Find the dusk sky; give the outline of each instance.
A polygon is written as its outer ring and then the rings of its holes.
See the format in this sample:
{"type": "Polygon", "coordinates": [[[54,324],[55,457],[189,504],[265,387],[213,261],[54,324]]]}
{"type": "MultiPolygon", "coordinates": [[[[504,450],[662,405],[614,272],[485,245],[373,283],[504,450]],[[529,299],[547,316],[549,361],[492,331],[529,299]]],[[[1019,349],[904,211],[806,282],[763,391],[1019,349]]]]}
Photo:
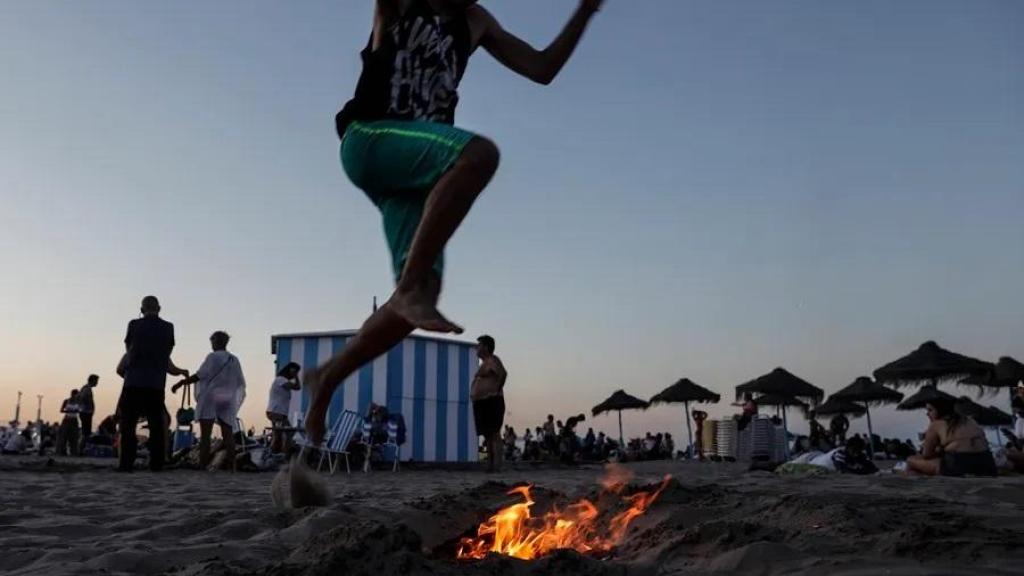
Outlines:
{"type": "MultiPolygon", "coordinates": [[[[992,361],[1005,354],[1024,361],[1024,4],[1015,0],[821,1],[609,0],[560,77],[549,88],[529,83],[478,51],[463,81],[457,124],[495,139],[503,152],[499,173],[449,246],[443,311],[474,335],[492,333],[509,372],[506,422],[517,427],[584,411],[597,429],[614,430],[614,416],[590,419],[588,410],[618,388],[647,398],[684,375],[724,395],[712,416],[732,412],[733,387],[780,365],[830,392],[933,339],[949,349],[992,361]]],[[[340,169],[333,116],[353,91],[371,20],[372,1],[36,1],[0,5],[0,196],[0,417],[12,417],[17,390],[24,390],[23,412],[35,416],[36,394],[44,394],[43,417],[56,420],[61,399],[92,371],[100,375],[97,416],[112,414],[121,382],[114,374],[128,320],[137,316],[141,296],[157,294],[176,329],[175,363],[194,369],[202,362],[212,330],[227,330],[248,378],[245,423],[261,430],[273,368],[270,334],[356,328],[393,287],[378,212],[340,169]]],[[[539,47],[551,40],[577,5],[573,0],[481,1],[511,30],[539,47]]],[[[668,407],[624,416],[628,434],[684,430],[681,408],[668,407]]],[[[910,437],[925,426],[925,415],[882,409],[875,418],[876,431],[910,437]]],[[[1004,394],[986,403],[1009,404],[1004,394]]]]}

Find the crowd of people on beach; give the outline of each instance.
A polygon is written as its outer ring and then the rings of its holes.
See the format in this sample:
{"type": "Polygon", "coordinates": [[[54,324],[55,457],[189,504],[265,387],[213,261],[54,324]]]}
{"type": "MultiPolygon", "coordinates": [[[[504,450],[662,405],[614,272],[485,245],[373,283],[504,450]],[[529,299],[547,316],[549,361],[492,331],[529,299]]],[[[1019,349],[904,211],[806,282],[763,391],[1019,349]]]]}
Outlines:
{"type": "MultiPolygon", "coordinates": [[[[226,349],[231,337],[224,331],[215,331],[210,338],[211,351],[194,373],[176,366],[170,357],[175,344],[173,325],[160,317],[160,304],[156,297],[148,296],[142,300],[141,317],[129,322],[125,338],[125,352],[115,369],[123,381],[114,413],[104,418],[94,430],[92,419],[97,410],[92,390],[100,383],[98,375],[90,374],[81,388],[72,390],[60,404],[61,422],[47,423],[39,420],[22,427],[18,421],[0,430],[0,450],[7,455],[35,453],[41,455],[119,457],[118,471],[133,471],[138,456],[144,456],[151,471],[161,471],[167,463],[235,469],[247,446],[254,444],[255,429],[244,432],[238,414],[246,395],[246,383],[239,359],[226,349]],[[167,374],[182,378],[171,387],[172,394],[182,390],[181,407],[173,418],[165,406],[167,374]],[[146,420],[146,436],[140,438],[137,433],[140,418],[146,420]],[[198,443],[192,433],[193,423],[199,423],[198,443]],[[214,426],[220,429],[220,439],[213,440],[214,426]]],[[[285,438],[280,431],[288,428],[287,407],[291,392],[298,389],[298,364],[285,366],[271,386],[268,415],[275,433],[269,451],[283,451],[285,438]]]]}
{"type": "MultiPolygon", "coordinates": [[[[0,451],[5,455],[52,453],[57,456],[118,456],[120,471],[133,471],[140,448],[151,470],[159,471],[167,464],[233,470],[242,467],[260,467],[268,458],[280,464],[295,451],[291,436],[300,431],[288,417],[293,393],[301,390],[300,365],[291,361],[278,372],[270,387],[266,415],[270,423],[269,434],[257,436],[251,427],[246,434],[237,415],[246,397],[246,384],[239,359],[227,350],[231,338],[225,331],[215,331],[210,338],[211,351],[194,373],[176,366],[170,357],[174,344],[173,325],[161,318],[157,298],[148,295],[141,303],[142,317],[130,321],[125,339],[126,350],[116,370],[124,380],[116,408],[93,429],[93,418],[97,411],[93,393],[100,379],[93,373],[80,388],[72,389],[60,405],[61,420],[0,427],[0,451]],[[181,407],[173,417],[165,407],[166,374],[180,376],[170,392],[182,392],[181,407]],[[148,436],[140,443],[137,432],[139,418],[146,418],[148,436]],[[249,456],[250,447],[262,447],[263,460],[255,463],[249,456]],[[191,435],[192,423],[199,425],[198,441],[191,435]],[[220,438],[213,440],[214,428],[219,428],[220,438]]],[[[794,438],[789,449],[794,457],[788,464],[825,467],[840,472],[867,474],[879,471],[874,459],[901,460],[907,471],[923,475],[994,476],[1000,468],[1024,471],[1024,433],[1024,382],[1017,389],[1011,406],[1019,429],[1003,431],[1008,442],[994,449],[975,420],[958,412],[953,398],[938,397],[927,402],[928,427],[918,448],[913,441],[856,434],[849,436],[849,420],[842,414],[832,418],[827,428],[812,418],[808,435],[794,438]]],[[[622,443],[592,428],[578,432],[586,418],[582,413],[560,420],[550,413],[542,424],[518,434],[512,426],[503,424],[506,370],[494,352],[494,338],[482,335],[477,341],[480,366],[473,382],[472,397],[478,433],[485,438],[480,451],[494,470],[504,461],[580,463],[593,462],[658,460],[697,456],[697,450],[678,449],[670,432],[649,433],[622,443]]],[[[356,433],[350,441],[372,447],[386,444],[396,428],[405,436],[402,414],[389,414],[386,407],[372,403],[364,417],[370,437],[356,433]]],[[[735,418],[740,431],[758,416],[757,401],[747,397],[735,418]]],[[[698,439],[707,413],[694,410],[698,439]]]]}
{"type": "Polygon", "coordinates": [[[583,415],[571,416],[564,421],[555,419],[554,415],[548,415],[543,424],[532,428],[526,426],[520,436],[512,426],[504,426],[502,437],[505,461],[539,462],[550,461],[570,464],[588,462],[659,460],[670,459],[676,455],[674,441],[670,433],[648,433],[642,438],[634,438],[627,441],[625,449],[621,448],[618,441],[608,436],[602,431],[596,432],[591,426],[582,436],[577,431],[578,424],[586,419],[583,415]]]}

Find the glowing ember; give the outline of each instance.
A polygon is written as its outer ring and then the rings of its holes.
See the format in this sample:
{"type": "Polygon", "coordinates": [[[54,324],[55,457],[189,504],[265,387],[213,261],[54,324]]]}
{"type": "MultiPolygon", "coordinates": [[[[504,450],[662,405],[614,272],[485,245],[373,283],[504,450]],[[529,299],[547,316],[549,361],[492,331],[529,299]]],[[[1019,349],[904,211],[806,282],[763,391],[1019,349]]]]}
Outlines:
{"type": "Polygon", "coordinates": [[[530,494],[530,486],[516,487],[508,493],[521,495],[523,501],[502,509],[479,526],[476,538],[462,538],[456,558],[466,560],[481,559],[491,552],[522,559],[535,559],[559,549],[571,549],[581,553],[599,553],[609,551],[623,540],[631,522],[646,511],[666,487],[670,479],[668,475],[654,492],[639,492],[626,496],[621,496],[626,483],[609,479],[604,484],[607,491],[620,496],[627,507],[606,522],[600,522],[601,512],[595,504],[585,498],[560,510],[556,508],[540,517],[531,517],[531,507],[535,504],[530,494]]]}

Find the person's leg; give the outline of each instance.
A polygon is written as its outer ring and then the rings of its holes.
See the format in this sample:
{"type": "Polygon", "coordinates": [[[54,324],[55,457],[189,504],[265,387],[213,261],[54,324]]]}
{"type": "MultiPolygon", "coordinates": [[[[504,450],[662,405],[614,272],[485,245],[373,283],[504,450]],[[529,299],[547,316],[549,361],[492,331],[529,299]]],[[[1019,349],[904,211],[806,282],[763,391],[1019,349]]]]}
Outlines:
{"type": "Polygon", "coordinates": [[[271,431],[271,437],[270,450],[272,454],[277,454],[283,452],[283,434],[275,424],[271,431]]]}
{"type": "Polygon", "coordinates": [[[67,437],[68,443],[68,449],[71,456],[80,456],[81,453],[80,448],[81,447],[80,440],[80,429],[77,420],[71,418],[68,428],[68,433],[67,437]]]}
{"type": "Polygon", "coordinates": [[[137,453],[137,442],[136,429],[140,412],[135,388],[126,388],[122,393],[119,402],[120,418],[118,427],[119,431],[119,469],[125,471],[133,469],[137,453]]]}
{"type": "Polygon", "coordinates": [[[908,470],[914,472],[925,475],[936,476],[940,474],[940,460],[936,458],[927,459],[919,455],[912,455],[907,460],[907,466],[908,470]]]}
{"type": "Polygon", "coordinates": [[[491,441],[494,448],[493,453],[494,454],[492,467],[495,472],[500,471],[504,460],[504,450],[503,441],[499,432],[495,432],[492,437],[491,441]]]}
{"type": "Polygon", "coordinates": [[[200,431],[199,454],[199,465],[201,469],[205,469],[210,465],[211,451],[211,440],[214,420],[199,420],[200,431]]]}
{"type": "Polygon", "coordinates": [[[67,444],[67,425],[63,419],[57,430],[57,439],[56,456],[66,456],[67,452],[66,448],[67,444]]]}
{"type": "Polygon", "coordinates": [[[448,241],[465,218],[476,199],[490,181],[499,166],[499,151],[492,141],[475,136],[464,148],[458,160],[430,191],[425,204],[422,218],[417,228],[397,287],[389,302],[394,311],[412,326],[430,331],[462,333],[462,328],[446,319],[436,308],[436,296],[430,282],[432,267],[448,241]]]}
{"type": "Polygon", "coordinates": [[[152,390],[148,389],[142,391],[144,395],[144,409],[149,429],[149,440],[148,444],[149,454],[149,467],[151,471],[157,472],[163,469],[168,438],[167,429],[169,422],[167,421],[163,390],[152,390]]]}
{"type": "Polygon", "coordinates": [[[413,331],[413,327],[389,307],[385,305],[372,314],[359,331],[345,346],[340,353],[331,358],[319,368],[307,371],[303,380],[312,397],[306,420],[306,429],[312,442],[318,443],[323,439],[325,428],[325,416],[333,393],[342,382],[363,365],[370,362],[395,346],[413,331]]]}
{"type": "Polygon", "coordinates": [[[235,472],[237,468],[235,448],[235,443],[233,427],[229,424],[222,421],[217,421],[222,435],[222,441],[226,456],[229,463],[229,468],[231,472],[235,472]]]}
{"type": "Polygon", "coordinates": [[[80,413],[79,417],[81,424],[81,442],[80,453],[84,453],[86,444],[88,443],[92,433],[92,414],[88,413],[80,413]]]}
{"type": "Polygon", "coordinates": [[[450,125],[412,121],[380,121],[369,123],[356,122],[346,131],[341,147],[341,160],[346,173],[354,184],[365,192],[382,212],[385,231],[398,284],[389,304],[402,319],[417,328],[443,332],[461,332],[460,328],[444,318],[436,309],[436,288],[432,285],[431,270],[440,277],[443,248],[466,215],[476,198],[492,177],[497,167],[499,156],[496,146],[488,140],[450,125]]]}

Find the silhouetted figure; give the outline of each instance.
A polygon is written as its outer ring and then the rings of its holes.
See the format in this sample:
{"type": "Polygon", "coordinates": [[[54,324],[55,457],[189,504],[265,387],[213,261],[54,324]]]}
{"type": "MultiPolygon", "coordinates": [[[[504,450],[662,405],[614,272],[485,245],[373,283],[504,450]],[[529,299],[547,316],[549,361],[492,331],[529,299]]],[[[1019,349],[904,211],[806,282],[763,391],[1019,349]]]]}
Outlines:
{"type": "Polygon", "coordinates": [[[81,426],[81,445],[79,449],[79,453],[84,453],[86,444],[89,443],[92,432],[92,421],[95,410],[95,406],[93,396],[93,390],[98,384],[99,378],[97,374],[92,374],[87,377],[87,382],[80,391],[79,396],[79,406],[80,410],[78,415],[81,426]]]}
{"type": "Polygon", "coordinates": [[[698,456],[700,461],[703,461],[705,458],[703,450],[703,425],[708,416],[706,412],[698,410],[692,411],[692,416],[696,425],[695,440],[698,456]]]}
{"type": "Polygon", "coordinates": [[[494,354],[495,341],[491,336],[483,335],[478,338],[477,355],[480,363],[471,386],[470,395],[477,434],[483,437],[484,442],[487,447],[488,461],[487,470],[493,472],[500,468],[503,451],[501,433],[505,410],[503,391],[507,378],[507,372],[499,357],[494,354]]]}
{"type": "Polygon", "coordinates": [[[63,401],[60,410],[64,415],[58,431],[56,452],[58,456],[78,456],[80,445],[80,431],[78,417],[80,409],[79,400],[80,390],[72,389],[69,397],[63,401]]]}
{"type": "Polygon", "coordinates": [[[837,414],[830,420],[830,428],[833,438],[833,443],[838,446],[846,444],[846,434],[849,428],[849,421],[844,414],[837,414]]]}
{"type": "Polygon", "coordinates": [[[136,428],[140,417],[145,417],[149,425],[149,466],[152,471],[160,471],[163,467],[167,442],[167,431],[170,420],[166,417],[165,398],[166,374],[188,377],[188,371],[177,368],[171,360],[171,352],[175,344],[173,325],[159,317],[161,308],[156,296],[147,296],[142,301],[141,309],[142,317],[129,322],[125,339],[126,354],[123,360],[124,384],[118,404],[120,416],[120,453],[118,471],[132,471],[138,447],[136,428]]]}

